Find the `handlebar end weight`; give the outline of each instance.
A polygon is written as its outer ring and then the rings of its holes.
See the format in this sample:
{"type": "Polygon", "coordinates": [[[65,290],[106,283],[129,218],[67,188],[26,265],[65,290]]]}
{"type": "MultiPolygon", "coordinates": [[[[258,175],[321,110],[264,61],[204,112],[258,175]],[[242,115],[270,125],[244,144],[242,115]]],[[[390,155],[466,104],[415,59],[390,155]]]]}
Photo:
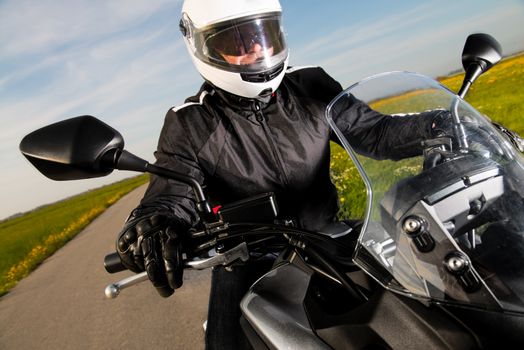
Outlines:
{"type": "Polygon", "coordinates": [[[122,263],[118,253],[114,252],[116,253],[111,253],[105,256],[104,260],[104,264],[105,270],[109,273],[115,273],[126,270],[126,268],[122,263]]]}

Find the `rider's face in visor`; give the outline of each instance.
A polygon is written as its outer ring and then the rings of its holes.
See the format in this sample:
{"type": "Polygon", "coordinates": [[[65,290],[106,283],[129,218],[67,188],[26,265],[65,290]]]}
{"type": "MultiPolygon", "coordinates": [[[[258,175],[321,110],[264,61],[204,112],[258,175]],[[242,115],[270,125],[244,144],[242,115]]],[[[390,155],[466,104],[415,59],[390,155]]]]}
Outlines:
{"type": "Polygon", "coordinates": [[[245,53],[238,55],[229,55],[225,53],[218,51],[227,63],[235,65],[247,65],[252,64],[265,57],[271,57],[273,54],[273,47],[265,48],[258,43],[254,42],[248,49],[249,50],[244,50],[245,53]]]}
{"type": "Polygon", "coordinates": [[[211,35],[207,38],[205,46],[210,54],[215,57],[215,60],[219,59],[232,66],[245,66],[264,62],[269,63],[273,56],[285,50],[285,45],[282,34],[279,21],[275,19],[256,19],[251,21],[234,25],[219,31],[211,35]]]}

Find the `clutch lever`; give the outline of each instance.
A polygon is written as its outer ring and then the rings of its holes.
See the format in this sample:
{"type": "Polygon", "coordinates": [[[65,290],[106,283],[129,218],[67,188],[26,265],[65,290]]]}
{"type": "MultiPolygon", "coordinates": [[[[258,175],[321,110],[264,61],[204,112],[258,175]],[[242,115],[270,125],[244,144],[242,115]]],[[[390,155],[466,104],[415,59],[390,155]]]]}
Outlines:
{"type": "MultiPolygon", "coordinates": [[[[239,259],[246,262],[249,258],[249,253],[246,242],[243,242],[238,245],[222,253],[218,253],[212,257],[188,261],[185,262],[184,267],[194,269],[201,270],[220,265],[227,265],[239,259]]],[[[113,299],[117,297],[122,290],[142,282],[148,280],[147,272],[141,272],[141,273],[128,277],[122,280],[108,285],[105,289],[105,296],[109,299],[113,299]]]]}
{"type": "Polygon", "coordinates": [[[113,299],[117,297],[123,289],[127,288],[149,279],[146,271],[138,274],[128,277],[122,280],[108,285],[105,289],[105,296],[109,299],[113,299]]]}

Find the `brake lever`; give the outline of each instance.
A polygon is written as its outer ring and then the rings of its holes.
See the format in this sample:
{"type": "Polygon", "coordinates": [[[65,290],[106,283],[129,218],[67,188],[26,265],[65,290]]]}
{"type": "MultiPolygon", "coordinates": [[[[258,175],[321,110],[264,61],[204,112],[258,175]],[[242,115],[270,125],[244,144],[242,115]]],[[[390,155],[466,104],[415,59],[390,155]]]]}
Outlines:
{"type": "MultiPolygon", "coordinates": [[[[184,267],[200,270],[220,265],[227,265],[239,259],[244,262],[249,259],[249,253],[246,242],[244,242],[228,250],[223,253],[219,253],[211,257],[203,259],[188,261],[185,262],[184,267]]],[[[147,272],[144,272],[128,277],[120,281],[108,285],[105,289],[105,296],[109,299],[113,299],[117,297],[123,289],[124,289],[142,282],[148,280],[147,272]]]]}
{"type": "Polygon", "coordinates": [[[249,253],[246,242],[243,242],[238,245],[228,250],[223,253],[218,253],[211,257],[203,259],[188,261],[186,261],[185,266],[195,269],[200,270],[212,267],[219,265],[227,265],[238,259],[245,262],[249,259],[249,253]]]}

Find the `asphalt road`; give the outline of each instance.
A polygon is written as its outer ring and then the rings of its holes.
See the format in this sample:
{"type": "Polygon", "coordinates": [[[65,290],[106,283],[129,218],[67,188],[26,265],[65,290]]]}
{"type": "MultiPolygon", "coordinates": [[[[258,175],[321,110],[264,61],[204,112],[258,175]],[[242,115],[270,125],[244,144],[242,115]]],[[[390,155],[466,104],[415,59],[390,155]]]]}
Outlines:
{"type": "Polygon", "coordinates": [[[118,298],[111,300],[105,299],[104,290],[106,285],[132,274],[126,271],[111,275],[105,272],[103,265],[104,255],[114,250],[115,237],[130,210],[136,206],[146,187],[141,187],[126,196],[101,215],[73,240],[48,259],[0,300],[0,349],[185,349],[203,349],[204,334],[202,325],[206,318],[209,287],[210,271],[185,271],[184,286],[172,296],[166,299],[159,297],[153,287],[147,282],[125,289],[118,298]]]}

